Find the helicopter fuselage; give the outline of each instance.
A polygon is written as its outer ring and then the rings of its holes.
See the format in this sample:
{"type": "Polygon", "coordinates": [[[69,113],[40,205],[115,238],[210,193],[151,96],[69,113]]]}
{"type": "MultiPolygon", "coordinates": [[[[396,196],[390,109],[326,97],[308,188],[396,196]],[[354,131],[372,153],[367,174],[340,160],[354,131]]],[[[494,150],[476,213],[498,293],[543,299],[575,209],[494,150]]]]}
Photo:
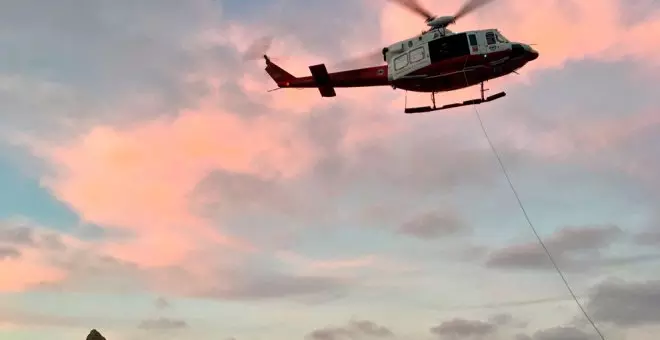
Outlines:
{"type": "Polygon", "coordinates": [[[510,42],[495,29],[480,30],[457,33],[453,33],[443,28],[424,32],[420,35],[391,45],[383,49],[383,57],[388,64],[377,66],[329,73],[324,64],[309,66],[312,76],[302,77],[295,77],[273,63],[266,55],[266,71],[277,84],[279,88],[318,88],[323,97],[336,97],[335,88],[343,88],[383,86],[417,92],[440,92],[451,91],[471,86],[512,73],[538,57],[538,53],[526,44],[510,42]]]}
{"type": "Polygon", "coordinates": [[[538,57],[538,53],[526,44],[509,42],[497,29],[491,29],[454,33],[444,29],[439,29],[426,32],[416,37],[399,42],[383,49],[384,58],[388,62],[387,69],[388,80],[393,87],[416,92],[440,92],[451,91],[471,86],[512,73],[538,57]]]}

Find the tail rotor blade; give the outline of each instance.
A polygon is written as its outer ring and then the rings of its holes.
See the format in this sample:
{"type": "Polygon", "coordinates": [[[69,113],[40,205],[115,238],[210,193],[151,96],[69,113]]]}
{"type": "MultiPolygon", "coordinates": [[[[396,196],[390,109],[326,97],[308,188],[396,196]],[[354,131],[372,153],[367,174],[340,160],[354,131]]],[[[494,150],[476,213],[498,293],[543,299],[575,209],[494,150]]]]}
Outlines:
{"type": "Polygon", "coordinates": [[[269,49],[271,45],[273,40],[273,36],[265,36],[258,39],[253,42],[246,50],[243,54],[243,60],[245,61],[250,60],[254,60],[262,58],[266,54],[269,49]]]}

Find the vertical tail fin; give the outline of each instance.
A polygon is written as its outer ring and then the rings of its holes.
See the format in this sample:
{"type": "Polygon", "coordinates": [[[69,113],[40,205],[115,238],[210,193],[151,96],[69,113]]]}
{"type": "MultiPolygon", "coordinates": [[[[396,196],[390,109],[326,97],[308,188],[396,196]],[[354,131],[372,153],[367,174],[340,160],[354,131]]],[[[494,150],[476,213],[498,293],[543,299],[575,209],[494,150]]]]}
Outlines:
{"type": "Polygon", "coordinates": [[[290,82],[296,79],[296,77],[292,75],[277,65],[272,62],[265,54],[264,58],[266,61],[266,71],[272,79],[276,82],[279,87],[288,87],[290,82]]]}

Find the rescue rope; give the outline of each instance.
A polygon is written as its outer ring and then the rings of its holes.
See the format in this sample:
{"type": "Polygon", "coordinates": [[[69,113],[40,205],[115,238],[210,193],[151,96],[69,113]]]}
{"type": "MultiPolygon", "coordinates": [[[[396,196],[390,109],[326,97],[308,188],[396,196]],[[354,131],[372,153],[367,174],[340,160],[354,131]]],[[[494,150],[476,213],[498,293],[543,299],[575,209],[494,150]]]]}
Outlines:
{"type": "Polygon", "coordinates": [[[606,340],[604,336],[593,320],[588,314],[571,287],[568,281],[543,241],[532,222],[516,190],[499,154],[493,144],[485,128],[479,112],[475,105],[473,106],[475,113],[485,137],[487,140],[493,153],[494,154],[507,181],[527,222],[541,246],[551,262],[554,268],[560,277],[571,296],[585,317],[602,340],[606,340]]]}
{"type": "MultiPolygon", "coordinates": [[[[562,271],[555,260],[532,222],[522,201],[500,156],[489,135],[488,134],[476,105],[472,105],[476,116],[478,120],[483,133],[489,145],[491,150],[498,162],[501,170],[508,183],[509,186],[514,195],[519,206],[529,226],[560,278],[574,301],[584,316],[590,324],[601,340],[606,340],[606,338],[580,302],[562,271]]],[[[465,69],[463,73],[466,81],[466,85],[470,86],[465,69]]]]}

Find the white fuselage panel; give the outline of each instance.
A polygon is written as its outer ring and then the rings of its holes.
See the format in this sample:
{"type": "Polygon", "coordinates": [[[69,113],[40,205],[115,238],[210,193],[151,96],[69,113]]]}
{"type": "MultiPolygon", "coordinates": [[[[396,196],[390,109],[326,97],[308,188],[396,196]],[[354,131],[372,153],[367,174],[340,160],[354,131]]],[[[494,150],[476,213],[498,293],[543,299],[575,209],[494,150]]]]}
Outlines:
{"type": "MultiPolygon", "coordinates": [[[[388,77],[390,81],[396,80],[409,75],[411,73],[428,66],[431,64],[431,53],[439,53],[436,51],[429,51],[429,42],[443,38],[443,35],[438,30],[432,30],[409,39],[403,40],[389,46],[386,54],[386,58],[388,65],[388,77]]],[[[511,43],[504,38],[497,29],[487,29],[459,33],[465,34],[466,44],[469,48],[469,55],[487,55],[487,54],[511,49],[511,43]]],[[[452,32],[448,31],[446,36],[455,34],[452,32]]]]}
{"type": "MultiPolygon", "coordinates": [[[[434,39],[434,32],[428,32],[421,35],[395,43],[389,46],[386,56],[388,64],[388,76],[389,80],[395,80],[407,75],[422,68],[429,66],[431,62],[428,46],[428,42],[434,39]]],[[[438,37],[438,33],[436,31],[435,36],[438,37]]]]}

